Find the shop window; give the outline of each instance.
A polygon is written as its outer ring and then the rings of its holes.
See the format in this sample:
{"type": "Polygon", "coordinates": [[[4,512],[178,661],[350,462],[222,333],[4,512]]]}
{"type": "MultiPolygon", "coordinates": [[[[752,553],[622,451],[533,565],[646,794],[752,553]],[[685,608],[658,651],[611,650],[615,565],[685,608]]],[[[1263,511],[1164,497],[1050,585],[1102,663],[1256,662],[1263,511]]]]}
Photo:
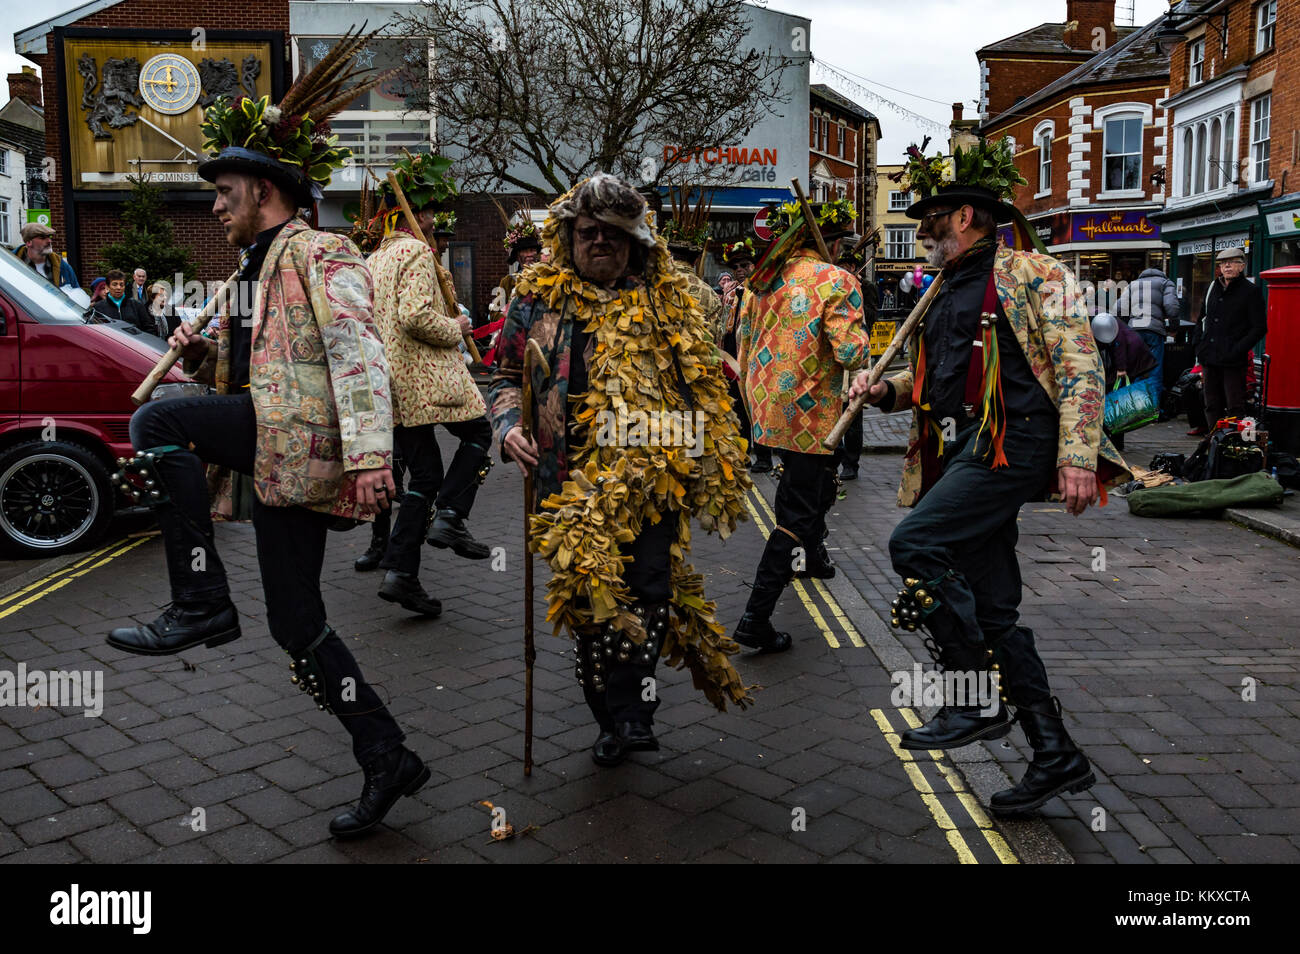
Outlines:
{"type": "Polygon", "coordinates": [[[1256,4],[1255,13],[1256,32],[1255,37],[1255,50],[1257,54],[1271,49],[1274,44],[1277,9],[1276,0],[1256,4]]]}
{"type": "Polygon", "coordinates": [[[1251,105],[1251,148],[1252,182],[1259,183],[1270,179],[1271,113],[1271,94],[1267,94],[1253,101],[1251,105]]]}
{"type": "Polygon", "coordinates": [[[1143,121],[1141,116],[1118,116],[1105,119],[1103,138],[1103,182],[1105,191],[1141,190],[1143,121]]]}
{"type": "Polygon", "coordinates": [[[1188,45],[1188,86],[1200,85],[1204,78],[1205,39],[1201,38],[1188,45]]]}
{"type": "Polygon", "coordinates": [[[893,259],[911,259],[915,258],[916,232],[915,227],[889,226],[886,231],[886,258],[893,259]]]}

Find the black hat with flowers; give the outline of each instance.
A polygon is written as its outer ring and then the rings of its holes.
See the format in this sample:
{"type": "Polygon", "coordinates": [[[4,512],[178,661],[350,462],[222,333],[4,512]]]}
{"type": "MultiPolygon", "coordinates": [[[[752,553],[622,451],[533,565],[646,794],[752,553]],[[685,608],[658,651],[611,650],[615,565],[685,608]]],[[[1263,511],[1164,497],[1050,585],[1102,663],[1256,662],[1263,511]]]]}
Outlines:
{"type": "Polygon", "coordinates": [[[983,139],[966,149],[956,148],[952,156],[939,154],[927,157],[923,152],[930,140],[927,136],[920,147],[909,146],[905,168],[890,178],[897,182],[905,180],[907,188],[920,197],[905,211],[908,217],[919,220],[934,209],[970,205],[993,212],[999,224],[1013,221],[1018,217],[1013,203],[1016,187],[1027,183],[1016,167],[1009,137],[1004,137],[991,144],[983,139]]]}
{"type": "Polygon", "coordinates": [[[203,147],[211,156],[197,167],[200,176],[211,183],[222,173],[234,172],[267,178],[286,190],[301,208],[320,198],[334,171],[348,163],[352,150],[338,145],[338,137],[330,133],[329,120],[362,93],[384,81],[394,72],[355,68],[352,55],[375,35],[360,33],[364,26],[353,35],[350,31],[315,68],[300,78],[277,105],[270,104],[270,97],[232,99],[220,95],[205,111],[201,129],[205,137],[203,147]]]}
{"type": "Polygon", "coordinates": [[[746,237],[745,239],[724,245],[722,254],[724,265],[735,265],[756,262],[757,255],[752,238],[746,237]]]}

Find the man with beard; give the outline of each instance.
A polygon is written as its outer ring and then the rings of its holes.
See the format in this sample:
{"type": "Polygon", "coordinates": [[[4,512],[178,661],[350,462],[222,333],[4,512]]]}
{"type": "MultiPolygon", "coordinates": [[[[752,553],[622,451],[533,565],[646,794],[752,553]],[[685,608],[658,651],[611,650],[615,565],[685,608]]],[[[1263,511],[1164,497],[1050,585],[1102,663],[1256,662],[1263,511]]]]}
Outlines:
{"type": "MultiPolygon", "coordinates": [[[[842,410],[845,371],[859,367],[868,357],[869,338],[862,325],[862,295],[855,276],[833,264],[844,236],[852,234],[853,204],[842,199],[812,206],[831,259],[822,261],[810,231],[782,264],[773,281],[758,286],[755,278],[742,306],[738,338],[741,385],[748,402],[754,440],[782,452],[784,465],[774,501],[775,524],[756,570],[752,591],[733,638],[740,644],[766,652],[784,652],[792,646],[791,634],[775,630],[770,618],[783,591],[796,574],[830,580],[836,572],[825,546],[825,517],[835,497],[835,467],[839,453],[824,450],[820,439],[832,429],[842,410]]],[[[799,206],[786,205],[767,221],[778,236],[773,251],[787,241],[799,241],[786,231],[808,228],[793,221],[799,206]]]]}
{"type": "Polygon", "coordinates": [[[549,621],[575,635],[576,675],[600,730],[591,755],[600,766],[618,765],[631,751],[659,749],[652,722],[660,700],[654,673],[659,657],[691,670],[694,684],[719,708],[751,701],[726,656],[737,649],[713,617],[714,605],[703,598],[703,578],[688,565],[690,517],[726,536],[744,508],[743,449],[712,338],[688,283],[674,268],[664,242],[647,222],[645,201],[628,183],[600,172],[554,202],[542,231],[550,259],[533,265],[520,278],[503,333],[500,364],[491,389],[492,420],[505,457],[534,470],[535,490],[532,545],[551,565],[549,621]],[[532,367],[531,392],[537,409],[534,440],[520,427],[526,347],[532,341],[539,345],[547,367],[532,367]],[[692,422],[674,434],[673,422],[692,422]]]}
{"type": "MultiPolygon", "coordinates": [[[[952,159],[925,157],[913,146],[907,172],[910,190],[922,196],[906,213],[918,221],[930,264],[943,269],[942,281],[910,350],[912,369],[874,386],[867,399],[884,410],[913,409],[913,429],[899,494],[899,505],[914,507],[889,538],[891,561],[906,585],[893,605],[892,624],[912,631],[923,625],[931,635],[925,644],[941,666],[981,685],[1001,679],[1002,702],[1013,705],[1035,756],[1020,784],[992,796],[991,807],[999,816],[1028,812],[1063,792],[1081,792],[1096,782],[1089,763],[1068,735],[1031,630],[1019,624],[1021,578],[1015,550],[1020,506],[1056,489],[1071,514],[1080,514],[1112,485],[1127,478],[1123,463],[1102,431],[1103,377],[1085,306],[1071,272],[1048,255],[996,247],[995,232],[999,221],[1016,221],[1026,234],[1029,230],[1006,200],[1022,180],[1005,138],[993,147],[982,143],[952,159]],[[948,182],[949,162],[969,176],[948,182]]],[[[991,714],[973,698],[951,698],[925,726],[903,732],[901,746],[911,749],[948,749],[1007,735],[1013,722],[1003,704],[991,714]]],[[[850,395],[865,393],[866,374],[856,379],[850,395]]]]}
{"type": "MultiPolygon", "coordinates": [[[[242,635],[222,561],[216,549],[210,510],[229,516],[231,472],[252,475],[256,487],[253,520],[270,634],[290,657],[291,681],[343,724],[366,779],[358,805],[334,818],[329,829],[338,838],[374,829],[400,797],[412,794],[430,778],[428,767],[403,745],[404,735],[341,638],[328,624],[319,581],[329,527],[339,519],[356,520],[385,507],[393,491],[388,367],[371,316],[371,278],[354,245],[342,237],[311,229],[295,212],[321,198],[321,187],[350,154],[304,132],[303,120],[314,108],[321,123],[331,114],[309,90],[330,88],[330,78],[347,65],[346,40],[337,65],[315,69],[290,90],[282,107],[269,105],[269,97],[235,104],[221,96],[207,109],[203,129],[215,154],[197,172],[217,187],[213,208],[231,245],[242,248],[239,280],[246,287],[229,299],[216,342],[182,322],[169,342],[181,351],[192,378],[215,384],[218,394],[148,402],[131,418],[131,437],[138,456],[128,469],[148,475],[139,485],[157,509],[174,601],[155,622],[112,630],[108,644],[131,654],[165,655],[226,644],[242,635]],[[276,157],[299,154],[301,166],[276,157]],[[206,486],[203,465],[213,465],[206,486]]],[[[353,88],[356,96],[370,87],[364,81],[353,88]]]]}

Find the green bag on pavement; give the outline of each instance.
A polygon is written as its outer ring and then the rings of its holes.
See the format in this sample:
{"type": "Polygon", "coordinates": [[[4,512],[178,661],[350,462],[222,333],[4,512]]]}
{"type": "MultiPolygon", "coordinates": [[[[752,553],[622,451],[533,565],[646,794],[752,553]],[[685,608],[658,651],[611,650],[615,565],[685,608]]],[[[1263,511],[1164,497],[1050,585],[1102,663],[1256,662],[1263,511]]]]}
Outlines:
{"type": "Polygon", "coordinates": [[[1130,512],[1141,517],[1177,516],[1236,507],[1281,506],[1285,489],[1279,482],[1260,472],[1255,472],[1228,479],[1213,479],[1180,485],[1168,485],[1132,491],[1127,498],[1130,512]]]}

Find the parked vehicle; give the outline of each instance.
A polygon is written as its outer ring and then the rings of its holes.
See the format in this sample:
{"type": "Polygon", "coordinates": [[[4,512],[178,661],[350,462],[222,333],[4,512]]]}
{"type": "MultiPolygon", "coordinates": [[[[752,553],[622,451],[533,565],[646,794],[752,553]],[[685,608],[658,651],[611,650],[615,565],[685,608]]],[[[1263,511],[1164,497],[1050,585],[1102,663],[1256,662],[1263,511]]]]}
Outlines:
{"type": "MultiPolygon", "coordinates": [[[[88,323],[83,308],[9,255],[0,254],[0,548],[24,557],[50,556],[91,546],[102,537],[115,513],[130,502],[109,483],[117,458],[130,455],[129,420],[135,408],[129,397],[166,349],[165,341],[123,322],[88,323]]],[[[187,382],[175,367],[155,393],[155,397],[207,392],[206,387],[187,382]]]]}

